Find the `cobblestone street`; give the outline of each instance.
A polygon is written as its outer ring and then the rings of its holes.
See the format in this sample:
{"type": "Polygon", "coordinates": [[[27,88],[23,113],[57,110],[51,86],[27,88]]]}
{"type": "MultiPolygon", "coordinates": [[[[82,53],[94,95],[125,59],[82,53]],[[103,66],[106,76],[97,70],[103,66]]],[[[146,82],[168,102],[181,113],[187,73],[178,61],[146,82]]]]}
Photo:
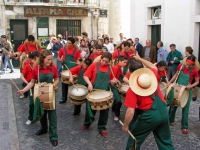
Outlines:
{"type": "MultiPolygon", "coordinates": [[[[36,136],[35,133],[41,127],[39,122],[29,125],[24,124],[27,120],[28,114],[28,108],[29,102],[28,98],[20,99],[16,89],[9,80],[5,79],[0,81],[0,120],[1,124],[0,133],[0,149],[5,150],[9,149],[32,150],[45,150],[49,149],[68,150],[124,150],[127,142],[128,134],[122,132],[121,125],[117,122],[113,120],[113,114],[111,110],[109,113],[109,119],[107,127],[108,134],[108,138],[103,138],[98,132],[97,128],[98,112],[96,115],[96,119],[89,129],[85,131],[81,131],[81,126],[83,125],[85,110],[85,105],[82,106],[82,113],[78,116],[73,116],[73,105],[68,101],[64,104],[58,104],[61,96],[61,81],[59,84],[59,91],[56,96],[56,103],[58,123],[58,129],[59,143],[57,147],[53,148],[49,140],[48,134],[40,136],[36,136]]],[[[190,112],[189,119],[189,135],[183,135],[181,129],[180,125],[181,117],[181,110],[179,107],[176,117],[176,121],[174,125],[170,127],[172,135],[173,143],[176,150],[200,150],[200,132],[199,109],[200,103],[199,99],[195,102],[191,102],[190,112]]],[[[140,150],[156,150],[158,149],[152,134],[146,139],[140,150]]],[[[21,88],[21,79],[14,79],[14,82],[21,88]]],[[[123,106],[120,120],[123,120],[126,108],[123,106]]],[[[18,76],[16,75],[12,74],[14,76],[18,76]]]]}

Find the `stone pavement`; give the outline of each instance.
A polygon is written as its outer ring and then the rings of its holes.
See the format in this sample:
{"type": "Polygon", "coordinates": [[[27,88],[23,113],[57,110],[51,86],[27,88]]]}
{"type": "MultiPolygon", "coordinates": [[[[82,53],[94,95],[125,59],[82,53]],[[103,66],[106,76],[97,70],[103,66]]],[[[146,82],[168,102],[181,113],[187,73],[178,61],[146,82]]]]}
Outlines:
{"type": "MultiPolygon", "coordinates": [[[[83,124],[85,111],[85,105],[82,106],[82,113],[78,116],[72,116],[73,109],[73,105],[69,101],[65,104],[58,104],[61,96],[61,83],[59,83],[59,91],[56,96],[56,105],[57,111],[58,125],[59,145],[55,148],[50,145],[48,134],[40,136],[36,136],[35,133],[40,127],[40,123],[38,122],[29,126],[24,123],[27,121],[28,113],[28,105],[29,101],[28,98],[23,99],[19,99],[16,88],[11,84],[9,80],[0,80],[0,119],[1,124],[0,133],[0,149],[4,150],[7,149],[34,150],[45,150],[50,149],[63,150],[124,150],[125,148],[128,136],[127,134],[122,132],[121,125],[117,122],[112,119],[114,115],[110,110],[109,115],[109,119],[107,127],[108,134],[109,134],[107,138],[104,138],[99,134],[97,129],[98,113],[96,115],[96,119],[89,129],[90,130],[82,131],[80,129],[83,124]],[[11,107],[14,103],[14,109],[11,107]],[[13,147],[9,144],[13,144],[13,147]],[[16,117],[16,122],[15,119],[15,115],[16,117]],[[8,111],[13,110],[10,112],[8,111]]],[[[174,125],[170,127],[172,135],[173,143],[176,150],[200,150],[200,133],[199,126],[200,128],[199,114],[200,98],[195,102],[191,102],[190,112],[189,119],[189,135],[183,135],[180,128],[181,116],[181,109],[179,108],[177,112],[176,121],[174,125]]],[[[146,138],[146,139],[141,148],[141,150],[158,150],[158,149],[152,134],[146,138]]],[[[125,107],[122,107],[121,120],[123,120],[126,109],[125,107]]],[[[13,79],[20,88],[21,86],[21,79],[13,79]]],[[[12,74],[13,77],[18,75],[12,74]]]]}

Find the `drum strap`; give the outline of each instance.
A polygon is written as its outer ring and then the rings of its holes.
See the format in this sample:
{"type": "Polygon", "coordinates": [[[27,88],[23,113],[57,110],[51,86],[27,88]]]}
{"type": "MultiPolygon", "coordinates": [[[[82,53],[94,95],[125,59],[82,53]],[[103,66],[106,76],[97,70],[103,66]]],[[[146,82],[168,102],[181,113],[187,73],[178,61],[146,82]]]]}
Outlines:
{"type": "MultiPolygon", "coordinates": [[[[67,52],[66,46],[65,45],[64,50],[65,54],[68,55],[69,55],[67,52]]],[[[70,55],[74,56],[76,52],[76,51],[75,47],[74,50],[72,54],[70,55]]]]}
{"type": "MultiPolygon", "coordinates": [[[[190,74],[194,67],[190,67],[189,72],[188,70],[188,74],[190,74]]],[[[183,73],[184,67],[185,65],[183,63],[183,66],[181,70],[183,73]]]]}
{"type": "MultiPolygon", "coordinates": [[[[98,62],[96,63],[97,71],[98,73],[100,70],[100,62],[98,62]]],[[[110,75],[110,67],[108,67],[108,72],[110,75]]]]}
{"type": "MultiPolygon", "coordinates": [[[[28,46],[27,42],[25,45],[28,52],[29,54],[30,51],[28,47],[28,46]]],[[[38,52],[38,46],[36,44],[36,49],[38,52]]]]}

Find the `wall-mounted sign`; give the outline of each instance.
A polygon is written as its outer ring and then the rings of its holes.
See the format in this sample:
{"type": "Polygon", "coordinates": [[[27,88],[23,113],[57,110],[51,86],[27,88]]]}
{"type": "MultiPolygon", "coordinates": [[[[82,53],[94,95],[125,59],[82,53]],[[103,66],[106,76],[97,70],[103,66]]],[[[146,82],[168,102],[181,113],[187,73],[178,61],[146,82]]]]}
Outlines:
{"type": "Polygon", "coordinates": [[[107,17],[107,10],[99,10],[99,17],[107,17]]]}
{"type": "Polygon", "coordinates": [[[49,7],[33,6],[28,6],[24,7],[24,16],[27,17],[37,16],[41,17],[48,16],[88,16],[88,11],[87,9],[79,8],[61,8],[49,7]]]}
{"type": "Polygon", "coordinates": [[[155,20],[152,20],[152,24],[155,24],[155,20]]]}

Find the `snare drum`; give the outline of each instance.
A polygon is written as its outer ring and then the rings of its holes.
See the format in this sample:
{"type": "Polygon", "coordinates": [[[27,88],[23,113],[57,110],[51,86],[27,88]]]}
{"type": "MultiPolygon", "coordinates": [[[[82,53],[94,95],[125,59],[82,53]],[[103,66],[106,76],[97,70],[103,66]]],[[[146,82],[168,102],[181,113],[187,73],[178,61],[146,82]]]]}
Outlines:
{"type": "Polygon", "coordinates": [[[118,88],[120,95],[121,98],[125,100],[126,94],[127,90],[128,92],[129,87],[130,86],[126,84],[122,84],[122,86],[118,88]]]}
{"type": "Polygon", "coordinates": [[[164,98],[167,90],[167,84],[164,82],[160,82],[159,85],[160,89],[162,93],[162,94],[164,98]]]}
{"type": "Polygon", "coordinates": [[[186,86],[175,84],[171,84],[168,88],[166,92],[166,97],[167,97],[172,87],[174,88],[174,102],[173,100],[172,104],[179,107],[184,108],[188,100],[189,96],[189,90],[186,89],[186,86]]]}
{"type": "Polygon", "coordinates": [[[109,91],[99,90],[95,91],[93,91],[86,96],[86,97],[90,103],[92,109],[95,110],[103,110],[111,107],[112,105],[113,99],[112,101],[113,97],[113,93],[109,91]]]}
{"type": "Polygon", "coordinates": [[[36,84],[35,83],[34,90],[34,105],[35,103],[36,97],[38,97],[39,98],[41,103],[42,103],[42,105],[45,110],[54,110],[55,108],[55,91],[53,85],[54,84],[45,84],[41,83],[40,85],[36,84]]]}
{"type": "MultiPolygon", "coordinates": [[[[65,70],[61,72],[61,81],[66,84],[70,84],[69,80],[70,78],[69,74],[69,70],[65,70]]],[[[71,76],[73,77],[73,83],[77,83],[78,79],[76,75],[71,76]]]]}
{"type": "Polygon", "coordinates": [[[76,84],[74,87],[74,85],[70,86],[69,91],[68,89],[69,97],[69,98],[72,104],[76,105],[80,105],[86,102],[87,101],[86,97],[88,93],[88,91],[87,87],[80,84],[76,84]]]}

